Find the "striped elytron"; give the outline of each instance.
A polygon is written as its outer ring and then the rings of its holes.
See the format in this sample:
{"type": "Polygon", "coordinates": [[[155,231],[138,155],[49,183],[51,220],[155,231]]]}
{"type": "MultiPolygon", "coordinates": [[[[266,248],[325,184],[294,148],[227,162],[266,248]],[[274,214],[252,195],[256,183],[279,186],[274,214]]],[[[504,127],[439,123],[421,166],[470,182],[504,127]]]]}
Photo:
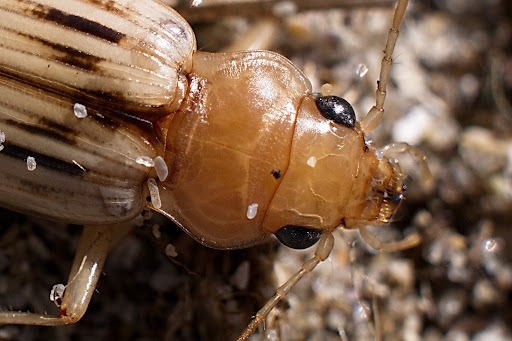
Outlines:
{"type": "MultiPolygon", "coordinates": [[[[152,209],[170,218],[201,243],[214,248],[240,248],[256,244],[272,232],[285,244],[297,248],[309,247],[320,239],[317,254],[289,283],[279,289],[282,297],[301,276],[327,257],[332,247],[332,231],[337,227],[355,228],[388,221],[402,198],[403,187],[398,165],[376,156],[375,150],[364,141],[364,133],[373,129],[381,117],[392,52],[407,1],[399,1],[384,58],[376,105],[362,124],[356,123],[352,107],[338,97],[313,97],[310,83],[298,69],[282,56],[266,51],[249,51],[224,54],[197,52],[194,34],[188,24],[174,10],[155,0],[0,0],[0,129],[6,136],[0,156],[0,206],[24,213],[76,224],[97,225],[120,223],[138,216],[144,208],[152,209]],[[157,157],[164,160],[164,177],[151,166],[157,157]],[[32,172],[26,167],[29,157],[35,164],[32,172]]],[[[108,241],[117,230],[111,227],[86,227],[63,299],[60,316],[6,312],[0,313],[0,323],[58,325],[77,321],[85,311],[109,246],[108,241]]],[[[280,297],[276,298],[257,317],[252,325],[257,325],[280,297]]]]}

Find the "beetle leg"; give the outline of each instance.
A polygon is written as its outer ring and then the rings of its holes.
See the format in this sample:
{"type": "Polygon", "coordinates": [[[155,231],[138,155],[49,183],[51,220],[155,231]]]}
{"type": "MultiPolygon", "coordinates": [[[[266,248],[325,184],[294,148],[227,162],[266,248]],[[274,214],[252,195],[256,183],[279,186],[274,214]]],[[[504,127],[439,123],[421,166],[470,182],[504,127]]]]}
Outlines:
{"type": "Polygon", "coordinates": [[[76,253],[70,273],[68,281],[62,300],[60,315],[51,315],[23,312],[6,311],[0,312],[0,324],[15,324],[34,325],[55,326],[68,324],[77,322],[84,315],[93,294],[104,263],[108,252],[115,243],[131,231],[131,227],[116,225],[110,225],[108,226],[85,226],[80,241],[78,249],[76,253]]]}
{"type": "Polygon", "coordinates": [[[317,265],[328,257],[332,250],[334,243],[334,238],[331,232],[324,232],[318,243],[314,256],[303,264],[300,270],[291,277],[282,285],[277,290],[273,297],[269,299],[265,305],[256,313],[252,320],[236,341],[246,341],[253,334],[258,327],[277,304],[280,301],[285,298],[290,291],[302,277],[313,270],[317,265]]]}
{"type": "Polygon", "coordinates": [[[369,245],[373,248],[377,250],[382,251],[392,252],[406,249],[411,248],[417,245],[421,242],[421,238],[418,233],[414,233],[405,237],[404,239],[398,241],[388,242],[383,242],[373,233],[365,226],[359,227],[359,232],[362,239],[369,245]]]}

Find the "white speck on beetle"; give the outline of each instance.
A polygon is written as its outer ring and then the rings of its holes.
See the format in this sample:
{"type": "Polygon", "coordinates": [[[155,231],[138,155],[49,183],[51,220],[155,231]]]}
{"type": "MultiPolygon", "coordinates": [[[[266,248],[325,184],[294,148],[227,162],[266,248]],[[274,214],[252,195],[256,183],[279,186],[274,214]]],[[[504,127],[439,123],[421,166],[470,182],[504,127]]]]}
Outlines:
{"type": "Polygon", "coordinates": [[[150,193],[151,201],[152,206],[156,209],[160,209],[162,205],[161,206],[161,201],[158,187],[154,178],[149,178],[147,181],[148,188],[150,193]]]}
{"type": "Polygon", "coordinates": [[[164,181],[167,178],[168,174],[168,168],[164,160],[161,156],[157,156],[153,161],[154,161],[154,167],[158,177],[160,181],[164,181]]]}
{"type": "Polygon", "coordinates": [[[313,167],[315,167],[317,160],[314,156],[311,156],[307,161],[308,166],[313,167]]]}
{"type": "Polygon", "coordinates": [[[356,69],[356,74],[361,78],[365,77],[365,76],[368,72],[369,69],[368,68],[366,65],[361,63],[360,65],[359,63],[356,69]]]}
{"type": "Polygon", "coordinates": [[[37,165],[36,162],[35,158],[31,156],[28,156],[27,159],[27,168],[29,171],[33,171],[35,170],[37,165]]]}
{"type": "Polygon", "coordinates": [[[190,6],[193,7],[197,7],[204,1],[202,0],[193,0],[190,6]]]}
{"type": "Polygon", "coordinates": [[[253,203],[248,206],[247,213],[247,218],[249,219],[253,219],[257,214],[258,205],[257,203],[253,203]]]}
{"type": "Polygon", "coordinates": [[[50,301],[54,302],[59,308],[60,306],[59,299],[61,299],[63,297],[66,286],[62,284],[57,284],[53,286],[50,293],[50,301]]]}
{"type": "Polygon", "coordinates": [[[83,118],[87,117],[87,109],[84,105],[79,103],[75,103],[73,108],[75,116],[79,118],[83,118]]]}
{"type": "Polygon", "coordinates": [[[176,249],[172,244],[168,244],[165,249],[165,253],[168,257],[172,257],[173,258],[177,256],[178,256],[178,252],[177,254],[176,249]]]}
{"type": "Polygon", "coordinates": [[[151,168],[155,166],[154,160],[151,158],[147,156],[140,156],[136,158],[136,162],[139,164],[141,164],[149,168],[151,168]]]}

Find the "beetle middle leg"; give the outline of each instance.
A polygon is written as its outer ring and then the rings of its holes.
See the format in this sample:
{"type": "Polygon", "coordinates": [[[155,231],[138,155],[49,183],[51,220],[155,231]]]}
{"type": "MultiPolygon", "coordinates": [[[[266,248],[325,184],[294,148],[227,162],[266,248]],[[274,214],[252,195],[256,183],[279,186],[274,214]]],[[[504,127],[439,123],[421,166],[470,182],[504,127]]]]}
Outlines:
{"type": "Polygon", "coordinates": [[[60,307],[61,311],[59,315],[49,315],[25,312],[7,311],[0,312],[0,324],[19,324],[32,325],[55,326],[70,324],[79,321],[85,313],[94,292],[105,261],[108,253],[112,247],[119,240],[131,231],[132,227],[128,225],[111,225],[107,226],[85,226],[79,244],[65,289],[60,307]]]}

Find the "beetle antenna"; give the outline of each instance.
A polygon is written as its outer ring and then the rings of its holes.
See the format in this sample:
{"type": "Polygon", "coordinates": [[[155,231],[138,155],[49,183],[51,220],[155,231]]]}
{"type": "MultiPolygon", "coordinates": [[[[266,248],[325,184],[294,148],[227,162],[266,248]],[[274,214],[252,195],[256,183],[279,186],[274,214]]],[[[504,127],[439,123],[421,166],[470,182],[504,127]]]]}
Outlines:
{"type": "Polygon", "coordinates": [[[386,95],[386,87],[389,79],[389,75],[392,63],[392,55],[399,33],[398,29],[402,22],[408,2],[408,0],[398,0],[396,8],[394,13],[392,26],[389,31],[383,58],[382,57],[380,76],[377,83],[376,98],[376,104],[369,111],[362,121],[361,126],[362,130],[367,133],[373,131],[380,123],[383,117],[384,112],[384,108],[383,108],[386,95]]]}

